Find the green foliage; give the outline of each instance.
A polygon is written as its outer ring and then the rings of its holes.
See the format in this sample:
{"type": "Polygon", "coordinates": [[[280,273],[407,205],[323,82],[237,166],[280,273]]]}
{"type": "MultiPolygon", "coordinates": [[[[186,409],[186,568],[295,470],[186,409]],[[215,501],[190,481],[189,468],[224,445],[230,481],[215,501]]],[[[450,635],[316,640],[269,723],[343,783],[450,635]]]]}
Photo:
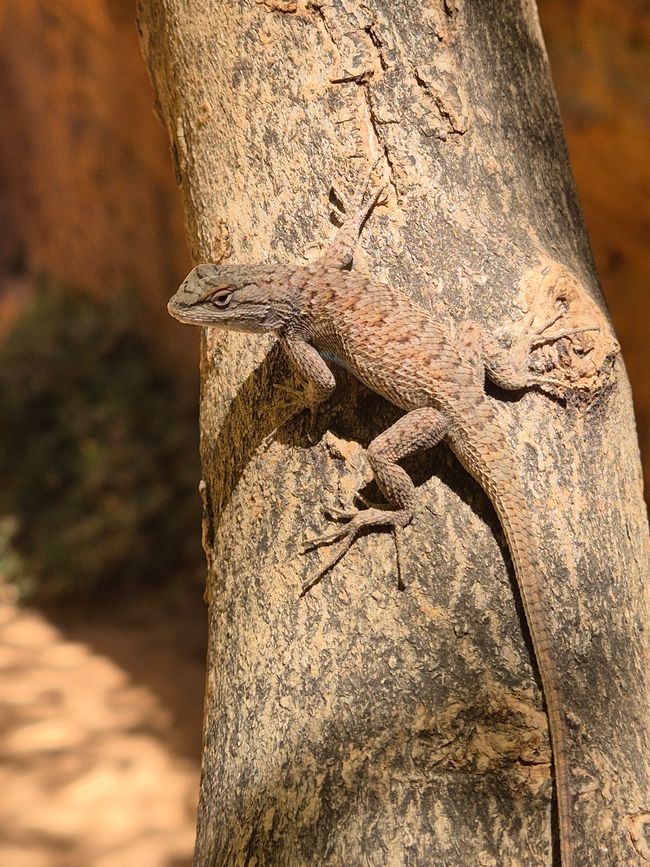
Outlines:
{"type": "Polygon", "coordinates": [[[113,583],[162,581],[189,559],[197,560],[199,521],[196,481],[198,477],[196,395],[188,395],[160,363],[148,343],[136,329],[133,304],[123,298],[107,304],[82,295],[43,289],[0,346],[0,516],[10,516],[19,524],[13,544],[28,567],[35,586],[20,589],[50,596],[92,592],[113,583]]]}

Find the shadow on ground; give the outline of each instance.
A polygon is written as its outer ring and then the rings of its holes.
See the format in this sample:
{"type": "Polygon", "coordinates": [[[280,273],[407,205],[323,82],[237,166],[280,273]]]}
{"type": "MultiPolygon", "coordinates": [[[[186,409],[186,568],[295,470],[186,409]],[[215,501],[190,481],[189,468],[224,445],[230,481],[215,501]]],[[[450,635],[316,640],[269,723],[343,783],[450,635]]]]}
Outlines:
{"type": "Polygon", "coordinates": [[[154,589],[108,604],[40,610],[16,605],[9,587],[5,585],[0,606],[0,693],[3,705],[0,732],[0,863],[17,867],[189,867],[191,860],[198,789],[206,630],[205,607],[196,581],[190,577],[185,588],[162,592],[154,589]]]}

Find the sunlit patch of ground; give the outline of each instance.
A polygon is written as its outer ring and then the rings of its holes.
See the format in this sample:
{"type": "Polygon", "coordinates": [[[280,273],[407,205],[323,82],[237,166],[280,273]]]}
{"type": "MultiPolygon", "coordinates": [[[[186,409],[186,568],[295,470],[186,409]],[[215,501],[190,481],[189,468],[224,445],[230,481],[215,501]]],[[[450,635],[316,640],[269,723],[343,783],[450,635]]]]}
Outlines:
{"type": "MultiPolygon", "coordinates": [[[[127,624],[125,641],[120,641],[119,609],[113,613],[115,624],[108,633],[97,624],[85,624],[86,633],[100,640],[76,640],[85,627],[64,631],[48,622],[39,612],[19,608],[8,599],[0,602],[0,864],[15,867],[180,867],[191,864],[198,782],[200,695],[192,695],[190,749],[179,749],[179,741],[186,741],[175,710],[164,704],[155,679],[186,692],[190,683],[197,694],[202,676],[200,657],[179,660],[166,648],[167,657],[154,677],[147,678],[157,646],[142,622],[127,624]],[[138,676],[139,652],[145,647],[142,678],[138,676]],[[110,653],[111,644],[118,645],[116,654],[110,653]]],[[[160,638],[160,619],[153,610],[150,618],[160,638]]]]}

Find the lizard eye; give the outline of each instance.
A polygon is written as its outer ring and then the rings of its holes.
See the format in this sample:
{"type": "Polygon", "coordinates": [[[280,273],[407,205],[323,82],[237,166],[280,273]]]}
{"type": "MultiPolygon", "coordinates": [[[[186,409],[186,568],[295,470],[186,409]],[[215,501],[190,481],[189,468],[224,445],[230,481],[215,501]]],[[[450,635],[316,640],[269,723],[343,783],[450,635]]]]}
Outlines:
{"type": "Polygon", "coordinates": [[[209,300],[211,304],[217,308],[225,308],[229,305],[232,294],[232,290],[226,289],[217,292],[212,295],[209,300]]]}

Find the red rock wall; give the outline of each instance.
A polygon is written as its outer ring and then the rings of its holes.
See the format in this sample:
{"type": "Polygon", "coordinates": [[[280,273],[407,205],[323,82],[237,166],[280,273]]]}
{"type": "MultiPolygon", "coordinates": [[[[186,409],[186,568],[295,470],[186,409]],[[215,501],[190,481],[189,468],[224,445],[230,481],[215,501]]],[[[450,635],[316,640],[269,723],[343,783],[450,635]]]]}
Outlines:
{"type": "Polygon", "coordinates": [[[165,342],[167,350],[188,358],[188,366],[194,366],[196,335],[169,320],[164,303],[189,268],[180,203],[175,184],[166,133],[153,114],[151,89],[139,48],[134,19],[134,0],[0,0],[0,180],[3,232],[0,255],[5,264],[23,257],[29,274],[44,272],[65,282],[103,295],[122,288],[135,289],[147,304],[152,332],[165,342]]]}

